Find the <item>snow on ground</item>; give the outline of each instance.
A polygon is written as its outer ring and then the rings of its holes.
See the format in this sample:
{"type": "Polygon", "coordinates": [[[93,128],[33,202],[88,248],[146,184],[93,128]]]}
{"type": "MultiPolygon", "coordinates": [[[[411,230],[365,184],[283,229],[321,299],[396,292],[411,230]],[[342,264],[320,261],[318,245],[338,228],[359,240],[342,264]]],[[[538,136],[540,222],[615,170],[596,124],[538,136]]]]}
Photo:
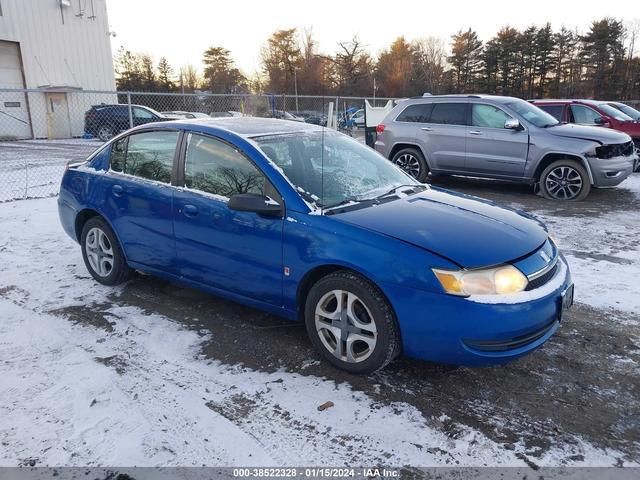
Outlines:
{"type": "Polygon", "coordinates": [[[43,465],[225,465],[342,464],[361,451],[361,460],[377,460],[395,464],[438,464],[454,460],[467,465],[500,464],[524,464],[515,455],[473,431],[453,441],[410,406],[376,407],[372,400],[332,381],[277,372],[270,374],[199,360],[197,347],[204,339],[196,332],[184,330],[164,317],[147,315],[135,308],[107,307],[112,331],[76,325],[50,312],[66,306],[102,303],[113,289],[99,286],[86,273],[77,244],[65,236],[58,224],[55,199],[44,199],[0,204],[3,233],[0,242],[0,410],[0,465],[15,465],[33,456],[43,465]],[[235,425],[215,411],[220,408],[247,410],[241,425],[235,425]],[[451,456],[425,452],[415,444],[425,444],[451,452],[451,456]],[[317,406],[331,398],[336,406],[320,413],[317,406]],[[309,436],[309,430],[293,428],[297,422],[320,433],[309,436]],[[276,411],[293,413],[293,418],[273,416],[276,411]],[[250,408],[258,399],[260,404],[257,410],[250,408]]]}
{"type": "Polygon", "coordinates": [[[637,210],[608,213],[597,216],[556,216],[552,212],[543,210],[531,212],[546,223],[550,231],[557,238],[560,248],[568,260],[576,286],[576,301],[598,308],[613,308],[627,312],[636,313],[640,312],[640,298],[637,280],[640,273],[640,175],[634,174],[617,188],[633,191],[639,200],[637,210]]]}
{"type": "MultiPolygon", "coordinates": [[[[315,377],[282,372],[266,373],[205,360],[198,352],[207,332],[188,331],[165,317],[147,314],[136,307],[115,306],[108,296],[119,290],[98,285],[87,275],[77,244],[65,236],[58,223],[55,198],[0,203],[0,445],[0,465],[11,466],[37,459],[37,465],[278,465],[289,464],[332,465],[374,463],[393,465],[523,465],[518,445],[511,451],[462,425],[462,434],[452,439],[443,432],[441,419],[427,418],[409,404],[380,405],[362,392],[354,392],[348,384],[315,377]],[[102,325],[73,324],[59,309],[75,305],[102,311],[102,325]],[[320,413],[316,407],[330,399],[336,405],[320,413]]],[[[582,442],[549,452],[536,462],[540,465],[564,463],[594,465],[611,465],[619,454],[582,442]]],[[[580,293],[591,270],[574,266],[574,277],[580,293]]],[[[556,230],[565,243],[577,226],[558,224],[556,230]]]]}

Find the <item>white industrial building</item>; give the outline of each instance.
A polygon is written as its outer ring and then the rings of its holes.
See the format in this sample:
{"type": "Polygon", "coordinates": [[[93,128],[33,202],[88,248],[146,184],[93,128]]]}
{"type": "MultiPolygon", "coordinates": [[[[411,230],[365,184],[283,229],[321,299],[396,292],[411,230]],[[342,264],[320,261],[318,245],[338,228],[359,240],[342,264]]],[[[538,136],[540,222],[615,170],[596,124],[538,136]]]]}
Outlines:
{"type": "Polygon", "coordinates": [[[92,104],[118,102],[115,94],[81,93],[88,91],[115,92],[115,81],[106,4],[106,0],[0,0],[0,139],[31,138],[68,138],[82,135],[84,130],[84,113],[92,104]],[[38,89],[41,91],[25,93],[8,92],[7,89],[38,89]]]}

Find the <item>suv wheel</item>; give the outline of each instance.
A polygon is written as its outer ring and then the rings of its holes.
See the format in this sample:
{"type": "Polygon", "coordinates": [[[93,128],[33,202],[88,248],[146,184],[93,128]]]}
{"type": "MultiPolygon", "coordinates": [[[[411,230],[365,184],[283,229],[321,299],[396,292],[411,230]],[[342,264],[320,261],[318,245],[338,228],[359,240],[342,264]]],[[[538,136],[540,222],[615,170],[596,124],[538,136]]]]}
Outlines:
{"type": "Polygon", "coordinates": [[[577,161],[569,159],[562,159],[554,162],[545,168],[540,177],[540,191],[546,198],[554,200],[563,200],[580,201],[587,197],[591,188],[590,180],[587,172],[583,166],[577,161]]]}
{"type": "Polygon", "coordinates": [[[429,169],[426,160],[420,151],[414,148],[406,148],[398,151],[392,158],[392,162],[398,166],[410,175],[419,181],[424,183],[427,179],[429,169]]]}
{"type": "Polygon", "coordinates": [[[127,280],[132,275],[132,270],[127,264],[115,234],[107,223],[101,217],[92,217],[83,226],[81,237],[81,247],[83,257],[86,267],[95,280],[104,285],[117,285],[127,280]]]}
{"type": "Polygon", "coordinates": [[[111,139],[114,135],[113,129],[109,126],[107,125],[103,125],[105,126],[100,126],[97,132],[97,136],[101,141],[105,142],[111,139]]]}
{"type": "Polygon", "coordinates": [[[366,279],[352,272],[344,270],[330,274],[318,281],[310,291],[305,304],[305,323],[308,334],[315,347],[325,359],[335,366],[348,372],[360,374],[373,372],[384,367],[400,353],[400,337],[394,314],[390,306],[378,288],[366,279]]]}

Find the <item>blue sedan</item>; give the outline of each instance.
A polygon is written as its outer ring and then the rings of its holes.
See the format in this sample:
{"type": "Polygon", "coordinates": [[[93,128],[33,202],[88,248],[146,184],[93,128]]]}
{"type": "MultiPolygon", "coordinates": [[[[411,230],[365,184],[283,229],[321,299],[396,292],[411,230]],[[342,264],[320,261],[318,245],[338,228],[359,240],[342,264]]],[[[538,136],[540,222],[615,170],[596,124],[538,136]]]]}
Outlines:
{"type": "Polygon", "coordinates": [[[574,296],[568,265],[543,226],[528,215],[471,197],[422,185],[374,151],[347,136],[311,124],[245,117],[162,122],[135,128],[109,141],[82,163],[69,165],[63,178],[58,202],[61,222],[66,232],[80,244],[86,267],[95,280],[108,286],[124,282],[136,270],[201,289],[305,324],[311,340],[323,357],[335,366],[354,373],[368,373],[384,367],[399,354],[432,361],[473,366],[497,364],[517,358],[537,348],[554,334],[574,296]]]}

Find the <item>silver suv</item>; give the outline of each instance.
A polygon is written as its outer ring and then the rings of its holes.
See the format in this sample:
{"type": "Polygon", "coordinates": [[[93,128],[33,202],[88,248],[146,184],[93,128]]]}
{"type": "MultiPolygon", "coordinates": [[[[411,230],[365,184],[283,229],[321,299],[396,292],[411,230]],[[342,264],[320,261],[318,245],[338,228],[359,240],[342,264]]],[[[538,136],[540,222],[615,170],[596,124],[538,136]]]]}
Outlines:
{"type": "Polygon", "coordinates": [[[546,198],[561,200],[583,200],[592,187],[616,186],[632,173],[636,156],[631,138],[626,134],[612,130],[559,123],[554,117],[525,101],[517,98],[485,95],[457,95],[435,96],[426,95],[401,101],[377,128],[376,150],[421,181],[425,181],[428,175],[451,174],[512,180],[536,185],[546,198]]]}

